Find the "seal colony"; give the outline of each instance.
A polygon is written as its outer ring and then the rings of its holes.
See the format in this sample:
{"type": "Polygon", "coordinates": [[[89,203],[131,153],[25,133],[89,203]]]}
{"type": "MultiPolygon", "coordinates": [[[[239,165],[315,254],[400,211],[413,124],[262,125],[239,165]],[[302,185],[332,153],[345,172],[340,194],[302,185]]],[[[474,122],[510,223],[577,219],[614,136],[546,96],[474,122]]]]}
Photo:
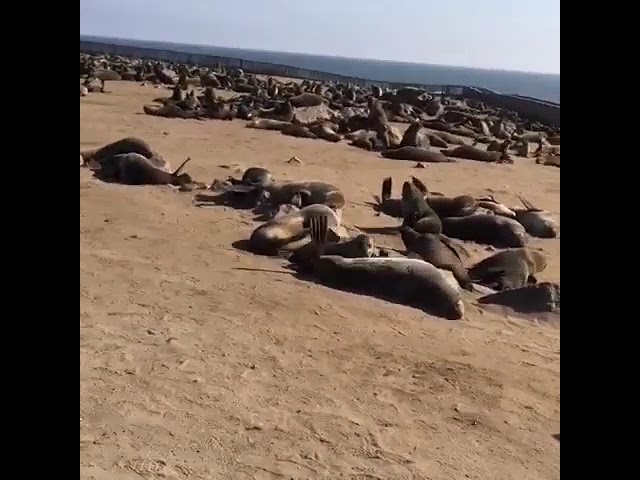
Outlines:
{"type": "Polygon", "coordinates": [[[213,67],[153,61],[110,55],[89,55],[80,53],[81,97],[96,92],[105,92],[105,81],[124,80],[149,83],[173,90],[170,96],[156,98],[157,105],[144,105],[141,110],[148,115],[185,119],[245,120],[247,128],[278,130],[284,135],[336,143],[347,139],[353,147],[379,152],[383,158],[431,163],[452,163],[463,160],[496,163],[513,163],[513,156],[535,158],[538,164],[559,166],[560,126],[543,124],[523,118],[513,111],[490,106],[473,99],[428,92],[414,87],[406,87],[395,90],[384,90],[377,86],[365,88],[349,84],[310,81],[284,82],[269,76],[266,80],[237,68],[213,67]],[[217,89],[235,93],[226,100],[216,94],[217,89]],[[394,123],[410,123],[409,127],[402,135],[394,123]]]}
{"type": "Polygon", "coordinates": [[[559,289],[553,291],[552,299],[544,303],[540,289],[525,288],[537,284],[536,275],[545,269],[547,263],[544,255],[527,247],[529,237],[554,238],[556,225],[547,212],[542,212],[521,196],[522,207],[507,207],[492,197],[475,198],[469,195],[449,197],[428,190],[426,183],[413,175],[403,183],[400,198],[392,198],[392,181],[391,177],[383,179],[381,196],[373,206],[375,212],[402,220],[395,227],[405,248],[404,253],[378,247],[371,236],[361,232],[351,236],[343,220],[343,211],[349,196],[335,185],[315,179],[290,181],[279,180],[267,169],[260,167],[247,168],[240,177],[214,181],[209,185],[195,180],[182,171],[191,158],[186,159],[174,172],[160,153],[145,141],[136,137],[126,137],[99,148],[81,151],[81,167],[91,168],[99,179],[131,185],[173,185],[182,191],[201,190],[193,199],[199,206],[210,204],[245,205],[267,218],[248,237],[246,249],[256,254],[288,258],[293,271],[304,274],[326,285],[417,307],[431,314],[450,319],[460,319],[464,314],[464,303],[477,300],[478,291],[484,295],[485,301],[512,307],[516,311],[530,312],[538,306],[541,311],[559,312],[559,289]],[[473,264],[468,263],[461,240],[508,248],[473,264]],[[522,288],[518,295],[492,297],[493,294],[522,288]]]}
{"type": "MultiPolygon", "coordinates": [[[[382,180],[382,193],[371,206],[375,212],[396,219],[389,228],[401,238],[404,253],[375,245],[374,238],[358,230],[352,237],[342,215],[350,193],[317,178],[284,182],[259,165],[246,169],[241,177],[204,183],[183,172],[189,157],[174,171],[167,160],[142,139],[129,136],[92,150],[81,151],[81,167],[92,169],[100,180],[131,185],[171,185],[182,191],[200,190],[193,198],[197,206],[225,204],[248,207],[263,219],[247,238],[247,249],[256,254],[287,258],[292,270],[327,285],[414,306],[432,314],[453,320],[464,317],[464,303],[509,305],[516,312],[559,312],[559,286],[538,285],[536,275],[547,267],[544,255],[528,247],[530,238],[556,238],[559,227],[550,213],[541,210],[519,195],[520,206],[508,206],[491,197],[474,197],[463,192],[451,198],[429,190],[425,182],[412,175],[403,182],[400,197],[393,197],[391,176],[382,180]],[[462,241],[504,249],[475,263],[469,262],[462,241]]],[[[247,128],[279,131],[284,135],[336,143],[347,139],[353,146],[380,153],[383,158],[428,163],[452,163],[467,160],[488,163],[514,163],[513,155],[537,158],[537,164],[559,155],[559,128],[521,119],[513,112],[488,106],[474,100],[435,94],[411,87],[386,92],[379,87],[364,89],[356,86],[305,81],[299,83],[260,78],[237,69],[212,68],[81,54],[81,96],[105,92],[105,82],[119,79],[164,85],[172,90],[170,96],[158,96],[156,104],[142,106],[145,114],[173,118],[190,119],[245,120],[247,128]],[[234,91],[235,95],[226,101],[216,95],[216,90],[234,91]],[[391,122],[410,124],[403,135],[391,122]],[[101,87],[90,86],[98,79],[101,87]]]]}

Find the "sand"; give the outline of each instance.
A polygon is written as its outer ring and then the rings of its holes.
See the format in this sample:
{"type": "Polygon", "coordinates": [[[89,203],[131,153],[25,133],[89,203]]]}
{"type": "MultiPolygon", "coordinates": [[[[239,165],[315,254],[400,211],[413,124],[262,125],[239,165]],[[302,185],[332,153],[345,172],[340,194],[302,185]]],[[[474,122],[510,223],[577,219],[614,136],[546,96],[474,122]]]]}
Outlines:
{"type": "MultiPolygon", "coordinates": [[[[283,261],[252,255],[232,248],[232,242],[246,238],[256,225],[249,212],[223,208],[194,208],[191,193],[178,193],[170,187],[132,187],[101,184],[80,168],[80,472],[84,479],[405,479],[559,479],[559,443],[551,436],[559,432],[560,337],[558,325],[536,324],[503,311],[468,305],[466,318],[457,323],[430,317],[419,310],[304,282],[284,272],[283,261]]],[[[365,203],[378,193],[383,176],[393,175],[395,194],[408,174],[418,176],[432,189],[447,194],[492,194],[508,204],[517,205],[516,192],[559,216],[560,169],[538,165],[531,159],[517,159],[515,165],[487,165],[470,161],[413,169],[414,162],[388,160],[345,144],[286,137],[278,133],[244,128],[244,122],[199,121],[156,118],[142,114],[142,105],[170,92],[126,82],[108,82],[109,94],[92,94],[80,100],[80,148],[93,148],[127,135],[143,137],[176,166],[187,156],[194,158],[186,171],[206,182],[235,173],[218,165],[267,166],[278,178],[330,180],[349,193],[344,222],[361,227],[395,226],[396,219],[375,215],[365,203]],[[285,163],[292,155],[302,159],[303,165],[285,163]]],[[[560,239],[532,241],[550,257],[542,280],[559,280],[560,239]]],[[[378,234],[375,239],[384,246],[401,247],[400,238],[378,234]]],[[[470,247],[477,258],[491,253],[482,247],[470,247]]]]}

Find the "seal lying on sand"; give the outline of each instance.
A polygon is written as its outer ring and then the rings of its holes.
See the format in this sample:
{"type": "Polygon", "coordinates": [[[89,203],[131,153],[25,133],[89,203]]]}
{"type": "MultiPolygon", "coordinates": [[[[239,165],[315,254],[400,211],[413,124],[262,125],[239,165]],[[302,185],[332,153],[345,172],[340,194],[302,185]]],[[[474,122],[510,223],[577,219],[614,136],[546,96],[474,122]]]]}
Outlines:
{"type": "MultiPolygon", "coordinates": [[[[327,242],[323,248],[323,255],[328,255],[339,256],[345,258],[368,258],[377,255],[378,251],[371,236],[364,234],[359,234],[358,236],[349,239],[336,242],[327,242]]],[[[303,271],[304,267],[309,267],[318,254],[318,247],[313,241],[296,250],[288,259],[293,264],[297,265],[299,271],[303,271]]],[[[318,225],[312,223],[313,226],[318,225]]]]}
{"type": "Polygon", "coordinates": [[[482,214],[476,214],[463,217],[449,217],[442,219],[442,233],[449,237],[506,248],[526,246],[527,241],[527,234],[525,229],[520,223],[513,219],[494,215],[482,214]]]}
{"type": "Polygon", "coordinates": [[[472,287],[468,273],[459,255],[452,245],[450,240],[442,235],[426,234],[420,234],[409,227],[404,225],[400,227],[401,237],[407,251],[417,254],[425,261],[439,268],[451,271],[462,288],[471,291],[472,287]]]}
{"type": "Polygon", "coordinates": [[[328,285],[391,300],[399,303],[417,306],[426,312],[450,319],[460,319],[464,314],[464,308],[457,281],[449,274],[422,260],[398,257],[348,258],[330,255],[322,255],[323,247],[326,243],[326,217],[317,219],[310,218],[311,237],[318,247],[318,256],[313,259],[311,268],[315,277],[321,282],[328,285]]]}
{"type": "Polygon", "coordinates": [[[191,159],[187,158],[174,172],[170,173],[160,169],[154,165],[149,159],[142,155],[137,153],[128,153],[115,155],[102,162],[101,167],[96,173],[99,178],[106,181],[113,181],[128,185],[168,185],[183,186],[189,184],[194,184],[194,182],[188,174],[179,174],[183,168],[191,159]]]}
{"type": "Polygon", "coordinates": [[[271,220],[259,226],[253,231],[249,240],[250,247],[253,252],[266,255],[276,255],[283,250],[294,251],[310,242],[309,228],[311,217],[324,218],[326,228],[336,229],[340,227],[340,221],[335,212],[325,205],[314,204],[271,220]]]}
{"type": "Polygon", "coordinates": [[[557,225],[550,212],[535,208],[532,204],[518,194],[518,197],[525,207],[524,209],[514,209],[516,220],[523,225],[527,232],[531,235],[540,238],[556,238],[558,233],[557,225]]]}
{"type": "Polygon", "coordinates": [[[471,280],[487,287],[500,291],[524,286],[530,283],[538,283],[534,275],[546,269],[547,261],[542,253],[525,248],[516,248],[499,252],[479,262],[468,270],[471,280]]]}
{"type": "Polygon", "coordinates": [[[489,151],[481,150],[470,145],[459,145],[461,146],[446,150],[442,150],[442,154],[448,157],[452,157],[478,161],[489,163],[514,163],[507,155],[500,152],[489,151]]]}
{"type": "Polygon", "coordinates": [[[265,118],[250,120],[246,125],[247,128],[261,129],[266,130],[282,130],[286,127],[292,124],[284,121],[265,118]]]}
{"type": "Polygon", "coordinates": [[[141,139],[136,137],[126,137],[106,145],[100,148],[82,151],[79,153],[83,156],[85,166],[92,161],[96,162],[101,165],[112,157],[119,154],[136,153],[145,157],[156,167],[166,171],[170,171],[170,166],[159,153],[152,149],[148,143],[141,139]]]}
{"type": "Polygon", "coordinates": [[[407,160],[431,163],[449,163],[454,162],[457,160],[448,157],[441,152],[433,150],[426,150],[426,149],[413,146],[404,146],[399,148],[383,150],[381,153],[382,156],[389,159],[407,160]]]}
{"type": "Polygon", "coordinates": [[[548,312],[560,314],[560,283],[542,282],[532,285],[524,286],[487,295],[478,299],[479,304],[494,304],[509,307],[520,313],[539,313],[548,312]]]}
{"type": "Polygon", "coordinates": [[[265,183],[259,186],[253,185],[233,185],[227,188],[227,191],[242,193],[246,193],[251,192],[258,188],[262,191],[263,200],[267,202],[274,208],[282,204],[291,203],[292,198],[296,195],[300,195],[303,207],[315,204],[321,204],[329,206],[333,209],[340,215],[340,211],[344,206],[346,202],[343,194],[338,188],[331,184],[325,182],[312,180],[310,181],[300,181],[278,182],[272,180],[268,183],[265,183]]]}

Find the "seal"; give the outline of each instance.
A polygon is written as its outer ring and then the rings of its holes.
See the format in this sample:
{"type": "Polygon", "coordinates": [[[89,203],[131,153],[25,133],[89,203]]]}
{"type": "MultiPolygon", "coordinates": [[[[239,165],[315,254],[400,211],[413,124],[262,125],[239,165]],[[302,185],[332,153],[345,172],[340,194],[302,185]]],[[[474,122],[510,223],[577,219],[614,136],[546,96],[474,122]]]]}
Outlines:
{"type": "Polygon", "coordinates": [[[487,196],[476,199],[478,207],[488,210],[497,215],[515,219],[516,217],[516,213],[505,205],[499,202],[491,195],[487,196]]]}
{"type": "Polygon", "coordinates": [[[318,137],[330,142],[337,143],[342,139],[341,135],[337,134],[335,130],[331,127],[329,123],[323,121],[323,123],[312,125],[308,127],[310,132],[314,134],[318,137]]]}
{"type": "Polygon", "coordinates": [[[269,255],[278,255],[284,250],[293,252],[312,241],[309,235],[310,218],[323,218],[327,229],[334,229],[334,233],[340,226],[340,221],[335,212],[325,205],[314,204],[273,219],[257,227],[252,233],[249,240],[249,246],[254,253],[269,255]]]}
{"type": "Polygon", "coordinates": [[[392,159],[416,161],[430,163],[446,163],[455,162],[456,160],[448,157],[441,152],[426,149],[413,146],[404,146],[399,148],[383,150],[380,154],[385,158],[392,159]]]}
{"type": "Polygon", "coordinates": [[[539,156],[536,160],[536,164],[540,164],[550,166],[556,166],[554,167],[560,168],[560,155],[542,155],[544,156],[539,156]]]}
{"type": "Polygon", "coordinates": [[[441,235],[427,234],[419,234],[410,227],[404,225],[400,227],[401,237],[407,251],[417,254],[425,261],[441,269],[451,271],[461,287],[472,292],[472,284],[467,271],[463,264],[462,260],[449,239],[441,235]]]}
{"type": "Polygon", "coordinates": [[[560,314],[560,284],[552,282],[542,282],[540,283],[523,286],[486,295],[476,300],[481,304],[492,304],[504,306],[511,308],[517,312],[526,314],[531,313],[555,313],[560,314]]]}
{"type": "Polygon", "coordinates": [[[449,157],[461,158],[471,160],[479,161],[487,163],[514,163],[507,155],[500,152],[489,151],[481,150],[470,145],[465,144],[448,150],[442,150],[442,154],[443,154],[449,157]]]}
{"type": "Polygon", "coordinates": [[[296,124],[289,124],[282,129],[281,132],[284,135],[300,138],[317,139],[319,138],[306,127],[302,125],[296,124]]]}
{"type": "Polygon", "coordinates": [[[259,116],[263,118],[267,118],[287,122],[291,122],[295,116],[295,112],[293,107],[289,100],[284,102],[271,109],[259,109],[259,116]]]}
{"type": "Polygon", "coordinates": [[[318,106],[325,102],[325,97],[314,93],[302,93],[302,94],[295,96],[289,98],[289,101],[293,107],[311,107],[318,106]]]}
{"type": "Polygon", "coordinates": [[[430,146],[428,137],[422,132],[422,125],[418,122],[413,122],[407,129],[404,134],[400,143],[400,147],[410,146],[427,149],[430,146]]]}
{"type": "Polygon", "coordinates": [[[296,195],[300,196],[302,206],[307,206],[315,204],[322,204],[331,207],[340,217],[341,211],[346,202],[344,195],[338,188],[331,184],[325,182],[313,180],[307,181],[297,181],[277,182],[270,178],[265,178],[260,185],[244,184],[244,182],[238,182],[234,185],[229,186],[224,189],[228,192],[243,193],[249,193],[258,190],[262,197],[262,201],[270,204],[272,208],[276,208],[280,205],[285,204],[289,204],[296,195]]]}
{"type": "Polygon", "coordinates": [[[482,260],[469,269],[469,277],[475,282],[498,291],[521,287],[531,283],[537,283],[535,276],[546,268],[547,264],[546,258],[542,253],[525,248],[515,248],[498,252],[482,260]]]}
{"type": "Polygon", "coordinates": [[[159,153],[152,149],[148,143],[141,139],[136,137],[126,137],[106,145],[100,148],[82,151],[80,153],[84,160],[84,165],[88,165],[90,161],[97,162],[100,166],[106,161],[110,161],[110,158],[118,154],[137,153],[147,158],[154,166],[166,171],[170,170],[170,165],[159,153]]]}
{"type": "Polygon", "coordinates": [[[181,170],[192,158],[187,158],[174,172],[170,173],[160,169],[153,164],[149,159],[142,155],[137,153],[127,153],[112,156],[101,163],[101,169],[96,172],[97,177],[105,181],[111,181],[129,185],[168,185],[183,186],[195,183],[188,174],[180,174],[181,170]]]}
{"type": "Polygon", "coordinates": [[[535,237],[542,238],[556,238],[558,233],[558,227],[550,212],[545,211],[537,208],[521,196],[519,194],[518,197],[524,206],[524,209],[514,209],[516,220],[523,225],[527,233],[535,237]]]}
{"type": "Polygon", "coordinates": [[[442,219],[442,233],[446,236],[463,240],[486,244],[498,247],[510,248],[515,247],[524,247],[528,241],[526,230],[520,223],[513,219],[499,216],[477,213],[477,214],[461,217],[449,217],[442,219]]]}
{"type": "Polygon", "coordinates": [[[442,221],[433,209],[429,205],[424,197],[423,193],[412,183],[405,181],[402,188],[402,203],[403,225],[408,226],[419,233],[430,233],[439,235],[442,231],[442,221]]]}
{"type": "MultiPolygon", "coordinates": [[[[324,246],[322,254],[338,256],[345,258],[368,258],[376,255],[378,252],[372,237],[365,234],[360,234],[358,236],[337,242],[327,242],[324,246]]],[[[296,250],[288,259],[291,263],[297,265],[299,272],[310,267],[318,254],[318,249],[317,245],[312,241],[296,250]]],[[[317,226],[317,223],[310,222],[313,226],[317,226]]]]}
{"type": "Polygon", "coordinates": [[[431,133],[427,132],[426,135],[429,142],[431,146],[432,146],[440,148],[446,148],[448,147],[448,143],[442,138],[438,135],[431,133]]]}
{"type": "Polygon", "coordinates": [[[333,255],[322,255],[325,243],[322,232],[327,230],[321,224],[328,220],[318,219],[310,219],[315,225],[310,228],[313,241],[318,247],[318,256],[314,258],[311,268],[315,277],[321,282],[330,286],[390,300],[396,302],[418,307],[427,313],[454,320],[462,318],[464,314],[464,307],[457,282],[449,272],[440,270],[431,264],[419,259],[398,257],[345,258],[333,255]]]}

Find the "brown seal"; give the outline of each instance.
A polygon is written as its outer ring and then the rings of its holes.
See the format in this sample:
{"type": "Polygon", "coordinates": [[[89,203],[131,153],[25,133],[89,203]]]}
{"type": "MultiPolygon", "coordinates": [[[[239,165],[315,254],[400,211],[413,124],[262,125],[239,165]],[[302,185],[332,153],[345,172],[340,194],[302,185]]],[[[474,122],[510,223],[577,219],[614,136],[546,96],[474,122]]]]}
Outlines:
{"type": "Polygon", "coordinates": [[[457,282],[449,272],[440,270],[431,264],[419,259],[400,257],[345,258],[332,255],[322,255],[326,236],[323,232],[327,229],[316,224],[326,222],[326,219],[310,219],[316,226],[310,228],[312,238],[318,249],[318,255],[312,261],[311,269],[315,278],[326,285],[390,300],[420,308],[425,312],[449,319],[461,319],[464,314],[464,307],[457,282]]]}
{"type": "Polygon", "coordinates": [[[442,153],[448,157],[452,157],[491,163],[514,163],[507,155],[500,152],[496,152],[481,150],[470,145],[465,144],[448,150],[442,150],[442,153]]]}
{"type": "Polygon", "coordinates": [[[309,243],[311,239],[309,235],[310,219],[316,217],[321,217],[326,219],[327,228],[337,229],[340,225],[340,221],[335,212],[325,205],[314,204],[288,214],[277,217],[257,227],[252,233],[249,242],[252,252],[268,255],[276,255],[285,250],[294,251],[309,243]]]}
{"type": "Polygon", "coordinates": [[[519,194],[518,197],[525,207],[524,209],[514,209],[516,220],[523,225],[527,232],[531,235],[540,238],[556,238],[558,233],[558,227],[550,212],[545,211],[537,208],[521,196],[519,194]]]}
{"type": "Polygon", "coordinates": [[[300,138],[317,139],[318,137],[314,134],[306,127],[302,125],[296,124],[291,124],[284,127],[280,132],[284,135],[300,138]]]}
{"type": "Polygon", "coordinates": [[[430,146],[428,137],[422,132],[422,125],[418,122],[413,122],[407,129],[404,134],[400,143],[400,147],[410,146],[427,149],[430,146]]]}
{"type": "Polygon", "coordinates": [[[270,119],[266,118],[260,118],[249,121],[245,126],[249,128],[268,130],[282,130],[287,127],[292,123],[279,120],[270,119]]]}
{"type": "Polygon", "coordinates": [[[406,181],[403,185],[402,190],[402,201],[403,225],[408,226],[419,233],[431,233],[439,235],[442,231],[442,223],[439,217],[434,210],[430,207],[421,191],[411,182],[406,181]]]}
{"type": "MultiPolygon", "coordinates": [[[[543,282],[535,284],[528,285],[491,294],[482,297],[478,299],[478,303],[483,304],[492,304],[504,306],[511,308],[517,312],[526,314],[531,313],[543,313],[547,312],[560,314],[560,284],[551,282],[543,282]]],[[[559,441],[559,433],[557,438],[559,441]]]]}
{"type": "Polygon", "coordinates": [[[412,146],[404,146],[396,149],[388,149],[381,152],[382,156],[389,159],[407,160],[431,163],[446,163],[455,162],[456,160],[448,157],[441,152],[412,146]]]}
{"type": "Polygon", "coordinates": [[[188,158],[174,171],[170,173],[157,167],[146,157],[137,153],[129,153],[115,155],[102,162],[101,167],[96,173],[99,178],[105,181],[110,181],[128,185],[169,185],[182,186],[195,183],[188,174],[180,174],[183,167],[192,159],[188,158]]]}
{"type": "Polygon", "coordinates": [[[537,283],[535,275],[545,269],[547,265],[546,258],[542,253],[525,248],[515,248],[498,252],[484,259],[469,269],[469,277],[475,282],[498,291],[525,286],[530,283],[537,283]]]}
{"type": "Polygon", "coordinates": [[[435,211],[440,218],[466,216],[470,215],[476,212],[478,206],[476,200],[472,197],[468,195],[463,195],[455,197],[448,197],[437,194],[430,194],[425,184],[415,176],[411,176],[411,182],[421,191],[430,207],[435,211]]]}
{"type": "Polygon", "coordinates": [[[137,153],[149,159],[154,166],[166,171],[171,170],[168,162],[146,142],[140,138],[134,137],[126,137],[110,143],[100,148],[82,151],[80,153],[84,160],[84,165],[88,165],[91,161],[101,164],[117,154],[137,153]]]}
{"type": "Polygon", "coordinates": [[[448,217],[442,219],[442,231],[446,236],[468,241],[473,241],[484,244],[507,248],[525,246],[528,240],[526,230],[520,223],[513,219],[494,215],[490,215],[477,213],[477,214],[461,217],[448,217]]]}
{"type": "Polygon", "coordinates": [[[449,239],[441,235],[427,234],[420,234],[409,227],[404,225],[400,227],[401,237],[407,252],[412,252],[420,256],[424,260],[439,268],[451,271],[462,288],[471,291],[472,285],[467,271],[463,264],[462,260],[449,239]]]}

